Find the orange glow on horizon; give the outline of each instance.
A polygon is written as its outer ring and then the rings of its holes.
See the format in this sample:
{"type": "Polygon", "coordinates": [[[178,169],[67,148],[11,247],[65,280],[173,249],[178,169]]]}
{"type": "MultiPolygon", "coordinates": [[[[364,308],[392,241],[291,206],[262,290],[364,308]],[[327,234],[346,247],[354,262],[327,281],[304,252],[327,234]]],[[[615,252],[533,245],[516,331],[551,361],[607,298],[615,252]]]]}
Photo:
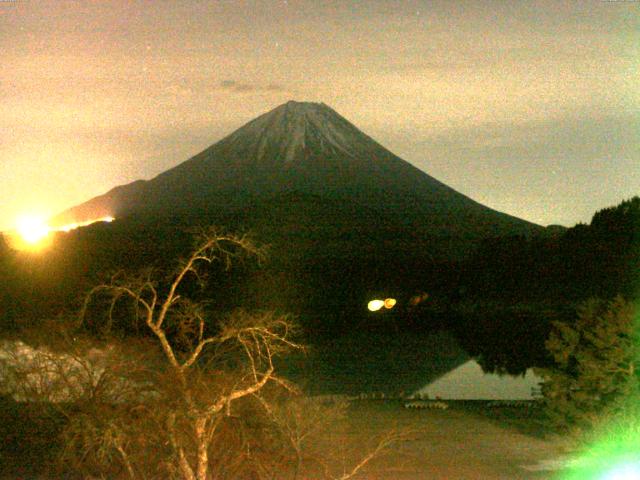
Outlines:
{"type": "Polygon", "coordinates": [[[43,217],[34,215],[26,215],[19,217],[16,221],[16,226],[15,230],[9,233],[12,247],[18,250],[27,250],[36,251],[41,250],[51,242],[51,233],[60,232],[69,232],[78,228],[90,225],[99,222],[112,222],[116,219],[111,216],[107,216],[92,220],[81,222],[76,222],[57,227],[50,227],[43,217]]]}
{"type": "Polygon", "coordinates": [[[42,217],[31,215],[26,215],[19,218],[16,222],[16,230],[18,234],[26,244],[34,246],[39,243],[49,235],[50,229],[45,221],[42,217]]]}
{"type": "Polygon", "coordinates": [[[51,229],[54,231],[68,232],[75,229],[93,224],[99,222],[107,222],[109,223],[115,220],[115,218],[111,216],[106,216],[101,218],[93,220],[82,222],[75,222],[51,229]]]}

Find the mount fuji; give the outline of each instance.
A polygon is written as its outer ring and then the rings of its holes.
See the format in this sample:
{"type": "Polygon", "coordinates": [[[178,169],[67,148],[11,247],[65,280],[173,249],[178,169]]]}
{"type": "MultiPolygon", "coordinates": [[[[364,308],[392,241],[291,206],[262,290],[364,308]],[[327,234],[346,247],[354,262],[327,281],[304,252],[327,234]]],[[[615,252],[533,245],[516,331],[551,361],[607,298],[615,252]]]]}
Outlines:
{"type": "Polygon", "coordinates": [[[114,188],[105,194],[69,209],[53,219],[53,224],[60,225],[103,217],[181,218],[194,216],[218,221],[236,213],[246,216],[249,210],[263,212],[275,204],[280,208],[291,203],[311,203],[321,210],[325,205],[346,207],[355,216],[380,225],[397,224],[427,232],[431,235],[472,239],[509,234],[528,234],[541,230],[539,226],[486,207],[449,187],[393,154],[325,104],[290,101],[258,117],[195,156],[150,180],[141,180],[114,188]]]}

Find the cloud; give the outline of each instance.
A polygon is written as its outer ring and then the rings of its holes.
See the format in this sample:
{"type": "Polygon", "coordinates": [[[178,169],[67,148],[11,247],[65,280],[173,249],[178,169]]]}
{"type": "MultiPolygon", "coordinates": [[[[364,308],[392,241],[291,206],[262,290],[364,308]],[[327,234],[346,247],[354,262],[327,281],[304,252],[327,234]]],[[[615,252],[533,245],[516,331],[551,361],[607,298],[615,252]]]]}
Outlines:
{"type": "Polygon", "coordinates": [[[229,79],[221,81],[218,85],[219,89],[224,91],[237,93],[260,92],[276,92],[285,90],[283,86],[278,84],[272,83],[265,84],[257,83],[250,83],[229,79]]]}

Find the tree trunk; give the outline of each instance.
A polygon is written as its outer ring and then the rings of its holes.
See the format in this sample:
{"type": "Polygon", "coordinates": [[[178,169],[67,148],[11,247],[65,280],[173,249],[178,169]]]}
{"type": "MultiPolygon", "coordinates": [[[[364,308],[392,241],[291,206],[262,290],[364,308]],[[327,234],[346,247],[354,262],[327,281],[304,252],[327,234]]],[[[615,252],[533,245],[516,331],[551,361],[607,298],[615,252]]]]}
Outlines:
{"type": "Polygon", "coordinates": [[[178,452],[180,469],[184,480],[197,480],[193,473],[193,471],[187,460],[182,448],[180,448],[178,452]]]}
{"type": "Polygon", "coordinates": [[[208,439],[206,433],[206,429],[207,417],[197,417],[195,423],[195,429],[197,444],[197,480],[208,480],[208,439]]]}
{"type": "Polygon", "coordinates": [[[190,466],[182,447],[178,445],[174,428],[176,417],[175,413],[170,413],[167,419],[167,430],[171,444],[178,458],[178,466],[183,480],[196,480],[192,467],[190,466]]]}

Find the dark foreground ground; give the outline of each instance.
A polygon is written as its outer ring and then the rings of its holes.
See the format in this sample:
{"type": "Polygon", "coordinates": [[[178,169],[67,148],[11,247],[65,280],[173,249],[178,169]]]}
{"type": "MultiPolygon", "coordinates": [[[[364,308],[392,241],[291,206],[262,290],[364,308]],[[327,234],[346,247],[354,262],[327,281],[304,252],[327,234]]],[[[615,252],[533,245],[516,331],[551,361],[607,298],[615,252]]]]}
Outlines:
{"type": "MultiPolygon", "coordinates": [[[[443,480],[507,480],[552,479],[558,473],[550,468],[559,466],[566,457],[566,447],[562,439],[545,434],[540,424],[538,412],[518,407],[487,407],[487,403],[451,402],[447,410],[431,409],[405,409],[399,401],[370,400],[353,402],[343,423],[335,426],[335,441],[363,446],[390,430],[413,432],[408,437],[365,466],[361,478],[416,480],[420,479],[443,480]]],[[[351,465],[357,460],[356,452],[347,463],[351,465]]]]}
{"type": "MultiPolygon", "coordinates": [[[[346,416],[330,426],[322,444],[317,446],[329,463],[326,467],[336,479],[349,470],[389,432],[401,433],[402,438],[362,468],[356,478],[377,480],[387,479],[410,480],[527,480],[556,478],[557,472],[550,468],[557,468],[567,456],[565,442],[546,433],[541,425],[539,409],[489,405],[485,402],[450,402],[447,409],[407,409],[401,400],[358,400],[351,403],[346,412],[346,416]]],[[[33,474],[35,465],[29,463],[47,460],[42,455],[52,438],[43,438],[36,425],[25,425],[18,432],[10,411],[0,409],[0,431],[2,438],[0,453],[1,479],[45,478],[33,474]],[[35,443],[30,448],[23,443],[26,438],[35,443]],[[33,447],[41,453],[34,455],[33,447]]],[[[319,470],[316,475],[308,471],[304,478],[324,478],[319,470]]]]}

